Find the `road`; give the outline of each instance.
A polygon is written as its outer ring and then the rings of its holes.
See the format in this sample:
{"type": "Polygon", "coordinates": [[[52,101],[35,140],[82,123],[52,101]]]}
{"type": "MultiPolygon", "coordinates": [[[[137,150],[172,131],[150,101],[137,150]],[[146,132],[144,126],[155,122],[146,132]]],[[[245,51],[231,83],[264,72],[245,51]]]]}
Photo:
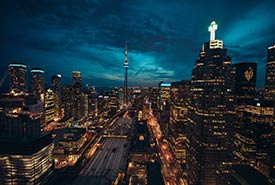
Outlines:
{"type": "Polygon", "coordinates": [[[183,173],[179,163],[178,164],[174,155],[169,145],[165,139],[160,129],[160,128],[159,124],[154,116],[151,110],[150,116],[148,122],[149,129],[151,129],[153,136],[156,140],[157,145],[159,150],[159,154],[162,165],[162,174],[166,185],[187,185],[187,183],[183,177],[183,173]]]}

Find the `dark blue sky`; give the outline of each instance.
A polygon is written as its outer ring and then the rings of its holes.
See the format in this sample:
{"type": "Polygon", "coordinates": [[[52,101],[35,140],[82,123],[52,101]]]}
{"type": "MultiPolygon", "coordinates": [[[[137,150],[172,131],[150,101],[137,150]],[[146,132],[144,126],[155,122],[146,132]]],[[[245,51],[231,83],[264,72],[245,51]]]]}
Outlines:
{"type": "Polygon", "coordinates": [[[124,49],[125,41],[128,40],[129,56],[129,80],[131,85],[155,85],[162,80],[168,82],[191,78],[191,71],[201,48],[202,43],[209,40],[209,33],[207,29],[212,20],[217,21],[219,28],[216,33],[216,38],[223,40],[226,48],[234,63],[243,61],[258,62],[258,86],[263,87],[264,81],[267,47],[275,44],[275,0],[264,1],[252,0],[241,0],[237,1],[227,0],[208,1],[204,0],[166,0],[87,0],[83,1],[69,0],[50,1],[46,0],[26,0],[22,1],[2,0],[0,4],[0,21],[1,25],[0,32],[1,47],[0,60],[0,72],[1,78],[11,61],[19,61],[27,64],[31,67],[40,67],[45,69],[47,76],[60,72],[64,78],[63,83],[68,83],[71,78],[71,71],[80,70],[86,82],[95,85],[123,85],[123,75],[124,49]]]}

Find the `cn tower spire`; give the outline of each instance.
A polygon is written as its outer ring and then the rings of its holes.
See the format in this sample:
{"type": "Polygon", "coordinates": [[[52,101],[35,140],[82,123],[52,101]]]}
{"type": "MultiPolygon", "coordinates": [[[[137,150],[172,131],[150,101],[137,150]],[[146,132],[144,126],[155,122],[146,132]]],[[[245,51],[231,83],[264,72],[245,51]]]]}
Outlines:
{"type": "Polygon", "coordinates": [[[127,42],[126,40],[125,47],[125,61],[124,66],[128,66],[128,49],[127,42]]]}
{"type": "Polygon", "coordinates": [[[126,40],[125,47],[125,63],[124,61],[125,75],[124,90],[124,105],[127,106],[128,102],[128,49],[127,42],[126,40]]]}

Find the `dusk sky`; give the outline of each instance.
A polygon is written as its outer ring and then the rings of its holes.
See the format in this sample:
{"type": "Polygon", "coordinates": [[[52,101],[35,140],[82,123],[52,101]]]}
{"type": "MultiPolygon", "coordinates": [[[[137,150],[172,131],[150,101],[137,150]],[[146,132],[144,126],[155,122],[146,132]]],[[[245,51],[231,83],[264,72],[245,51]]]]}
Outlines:
{"type": "Polygon", "coordinates": [[[0,79],[4,75],[9,63],[13,61],[21,62],[33,67],[42,67],[46,72],[47,82],[52,74],[61,73],[64,85],[70,83],[72,70],[77,70],[81,71],[85,82],[97,86],[107,86],[116,85],[123,86],[124,72],[123,66],[125,41],[127,40],[129,51],[129,85],[151,85],[156,86],[159,81],[171,82],[186,79],[191,79],[191,72],[203,43],[209,40],[208,26],[214,19],[219,26],[215,37],[224,41],[224,47],[228,49],[228,53],[234,63],[245,61],[252,62],[258,62],[258,87],[264,87],[265,70],[267,47],[275,44],[275,1],[241,0],[237,1],[227,0],[208,1],[204,0],[115,0],[87,0],[83,1],[75,0],[68,1],[62,0],[51,1],[47,0],[2,0],[0,4],[0,21],[1,25],[0,34],[1,47],[0,60],[0,79]]]}

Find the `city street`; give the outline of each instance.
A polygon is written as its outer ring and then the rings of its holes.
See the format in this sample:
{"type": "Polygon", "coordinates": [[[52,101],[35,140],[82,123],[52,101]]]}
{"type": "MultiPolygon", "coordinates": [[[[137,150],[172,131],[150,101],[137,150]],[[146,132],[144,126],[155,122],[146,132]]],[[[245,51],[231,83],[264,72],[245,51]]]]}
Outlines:
{"type": "Polygon", "coordinates": [[[166,140],[164,139],[158,123],[151,111],[150,116],[148,121],[148,125],[151,129],[153,133],[153,137],[155,137],[159,151],[159,154],[162,165],[162,172],[165,184],[168,185],[185,185],[187,184],[183,177],[183,173],[180,166],[176,161],[175,157],[172,152],[166,140]]]}

